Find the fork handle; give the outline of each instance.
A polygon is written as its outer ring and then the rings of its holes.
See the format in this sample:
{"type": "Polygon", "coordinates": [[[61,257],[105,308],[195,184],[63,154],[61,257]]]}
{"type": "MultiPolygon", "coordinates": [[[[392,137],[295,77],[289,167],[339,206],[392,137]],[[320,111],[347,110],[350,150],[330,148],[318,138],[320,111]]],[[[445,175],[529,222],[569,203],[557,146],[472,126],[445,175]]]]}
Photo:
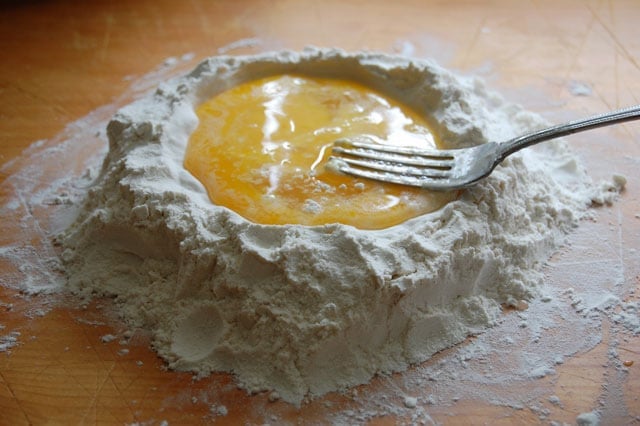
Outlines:
{"type": "Polygon", "coordinates": [[[509,155],[519,150],[538,143],[579,132],[623,122],[640,119],[640,105],[636,105],[621,109],[558,125],[532,132],[512,139],[499,145],[500,149],[500,161],[509,155]]]}

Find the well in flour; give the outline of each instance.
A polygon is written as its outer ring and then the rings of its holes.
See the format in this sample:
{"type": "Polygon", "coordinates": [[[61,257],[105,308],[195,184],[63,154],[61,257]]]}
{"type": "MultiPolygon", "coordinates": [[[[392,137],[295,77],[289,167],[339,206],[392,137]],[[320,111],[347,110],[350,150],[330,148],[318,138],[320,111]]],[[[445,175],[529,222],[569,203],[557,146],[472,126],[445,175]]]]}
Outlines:
{"type": "Polygon", "coordinates": [[[249,56],[212,58],[201,63],[192,73],[161,85],[155,93],[120,110],[108,125],[109,149],[101,170],[75,222],[61,236],[70,289],[82,295],[114,295],[128,323],[151,330],[156,350],[172,368],[204,374],[213,371],[233,371],[240,386],[252,392],[270,390],[292,403],[369,381],[377,373],[403,370],[497,322],[503,304],[516,306],[534,296],[542,275],[539,269],[584,212],[590,200],[590,186],[581,167],[562,142],[551,142],[508,158],[490,177],[438,210],[386,229],[367,231],[340,224],[317,226],[255,224],[209,201],[203,186],[181,166],[187,140],[197,125],[196,106],[220,92],[248,80],[293,72],[316,76],[355,79],[431,117],[436,131],[449,147],[463,147],[491,140],[503,140],[544,124],[541,119],[487,91],[481,81],[458,77],[429,61],[369,53],[351,54],[336,50],[309,49],[299,53],[285,51],[249,56]]]}

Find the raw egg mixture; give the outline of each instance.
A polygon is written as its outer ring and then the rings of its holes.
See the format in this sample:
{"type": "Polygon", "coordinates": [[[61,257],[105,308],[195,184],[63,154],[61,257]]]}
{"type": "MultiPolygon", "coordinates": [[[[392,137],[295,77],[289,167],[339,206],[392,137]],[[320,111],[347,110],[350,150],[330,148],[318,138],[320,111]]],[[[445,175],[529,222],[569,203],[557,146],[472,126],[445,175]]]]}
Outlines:
{"type": "Polygon", "coordinates": [[[214,204],[227,207],[254,223],[273,225],[291,224],[320,225],[337,222],[365,229],[381,229],[401,223],[409,219],[438,209],[455,195],[450,193],[441,193],[357,179],[324,168],[335,139],[360,135],[366,135],[381,143],[405,146],[435,147],[438,143],[424,118],[404,105],[353,81],[295,75],[279,75],[241,84],[210,99],[198,107],[199,126],[191,136],[185,155],[184,165],[206,188],[210,198],[214,204]]]}

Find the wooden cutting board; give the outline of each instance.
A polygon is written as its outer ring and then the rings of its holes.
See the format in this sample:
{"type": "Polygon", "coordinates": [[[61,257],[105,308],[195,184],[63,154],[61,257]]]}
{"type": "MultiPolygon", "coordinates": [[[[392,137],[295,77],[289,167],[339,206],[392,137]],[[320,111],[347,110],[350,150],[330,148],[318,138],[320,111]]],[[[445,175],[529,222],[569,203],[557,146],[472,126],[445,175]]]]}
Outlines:
{"type": "MultiPolygon", "coordinates": [[[[58,1],[38,2],[5,2],[0,8],[0,44],[3,60],[0,69],[0,203],[24,202],[24,185],[15,177],[29,166],[43,169],[31,186],[35,191],[62,167],[75,168],[100,145],[94,140],[73,139],[76,148],[66,164],[50,164],[37,152],[86,131],[69,123],[102,124],[116,109],[169,76],[192,67],[199,59],[224,52],[234,54],[282,48],[300,49],[307,45],[339,47],[349,50],[371,49],[434,59],[449,68],[485,79],[494,90],[555,122],[640,102],[640,8],[635,0],[610,2],[573,0],[524,2],[427,2],[418,0],[274,1],[194,1],[142,0],[103,2],[58,1]]],[[[13,263],[0,259],[0,335],[7,351],[0,352],[0,424],[200,424],[326,423],[331,422],[384,424],[411,423],[480,424],[558,422],[574,423],[579,414],[599,409],[603,424],[628,424],[640,421],[640,337],[624,330],[603,314],[602,324],[594,329],[596,340],[557,365],[552,374],[516,383],[489,384],[473,397],[439,399],[438,395],[451,395],[448,381],[429,381],[411,390],[418,399],[417,408],[407,407],[398,384],[417,374],[418,367],[402,375],[377,379],[346,394],[333,394],[298,409],[280,401],[270,402],[267,395],[250,396],[235,388],[231,376],[221,374],[195,381],[189,374],[166,371],[142,331],[130,332],[114,315],[108,299],[84,305],[59,295],[26,296],[14,287],[25,276],[13,263]],[[522,403],[510,404],[488,397],[505,390],[522,403]]],[[[628,188],[616,204],[594,210],[594,219],[583,224],[569,240],[572,244],[551,261],[546,273],[550,285],[577,289],[588,279],[609,287],[629,302],[640,295],[640,126],[632,123],[585,138],[579,152],[594,179],[608,178],[615,171],[629,178],[628,188]],[[614,262],[616,278],[579,273],[599,261],[614,262]]],[[[4,216],[0,239],[3,247],[39,247],[43,224],[49,224],[46,203],[36,211],[17,210],[4,216]]],[[[456,355],[457,347],[441,353],[422,367],[436,368],[456,355]]],[[[505,313],[505,323],[518,313],[505,313]]]]}

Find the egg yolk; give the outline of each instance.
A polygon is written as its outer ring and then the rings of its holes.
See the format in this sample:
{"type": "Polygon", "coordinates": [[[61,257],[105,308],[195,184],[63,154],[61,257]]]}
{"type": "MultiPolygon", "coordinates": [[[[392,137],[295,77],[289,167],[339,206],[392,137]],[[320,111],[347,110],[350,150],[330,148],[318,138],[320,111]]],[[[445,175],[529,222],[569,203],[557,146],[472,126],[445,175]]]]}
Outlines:
{"type": "Polygon", "coordinates": [[[354,81],[293,75],[279,75],[241,84],[210,99],[196,109],[200,124],[190,137],[183,165],[205,186],[212,203],[229,208],[254,223],[274,225],[294,224],[317,225],[340,223],[363,229],[381,229],[401,223],[409,219],[438,209],[455,196],[451,193],[437,192],[356,178],[324,168],[335,139],[364,134],[381,143],[405,146],[436,147],[436,141],[425,120],[409,108],[354,81]]]}

